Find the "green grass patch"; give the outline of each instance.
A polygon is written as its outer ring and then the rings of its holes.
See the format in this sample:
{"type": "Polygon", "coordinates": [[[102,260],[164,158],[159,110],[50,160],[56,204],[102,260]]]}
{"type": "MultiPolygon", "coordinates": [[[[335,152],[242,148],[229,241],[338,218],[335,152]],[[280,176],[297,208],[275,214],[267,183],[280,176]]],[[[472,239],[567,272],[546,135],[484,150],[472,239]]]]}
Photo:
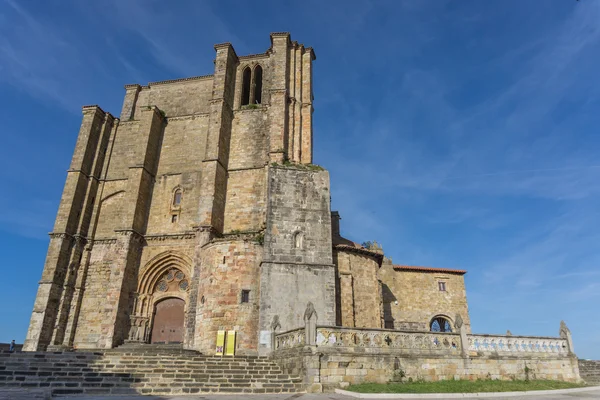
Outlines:
{"type": "Polygon", "coordinates": [[[523,380],[506,381],[494,380],[479,380],[475,381],[461,380],[446,380],[448,381],[425,382],[421,381],[417,382],[395,383],[384,384],[370,383],[366,383],[348,386],[347,390],[362,393],[465,393],[488,392],[502,392],[523,391],[546,390],[578,388],[586,386],[581,384],[560,381],[540,380],[531,380],[527,381],[523,380]]]}

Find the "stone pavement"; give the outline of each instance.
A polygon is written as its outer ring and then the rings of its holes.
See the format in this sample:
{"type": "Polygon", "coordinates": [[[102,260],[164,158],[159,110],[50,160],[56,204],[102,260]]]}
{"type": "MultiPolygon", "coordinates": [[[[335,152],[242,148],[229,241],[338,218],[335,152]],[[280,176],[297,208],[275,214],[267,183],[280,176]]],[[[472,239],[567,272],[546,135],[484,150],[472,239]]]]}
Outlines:
{"type": "MultiPolygon", "coordinates": [[[[257,394],[222,394],[175,396],[138,396],[134,395],[120,396],[80,396],[54,397],[51,399],[64,400],[73,400],[77,399],[84,400],[173,400],[238,400],[250,398],[252,400],[352,400],[353,398],[334,393],[310,394],[299,393],[297,394],[275,394],[271,395],[257,394]]],[[[589,391],[557,394],[527,395],[512,397],[498,396],[500,397],[483,397],[488,400],[565,400],[588,399],[600,399],[600,389],[596,388],[589,391]]],[[[0,390],[0,400],[50,399],[44,396],[39,390],[30,390],[17,389],[13,390],[0,390]]],[[[464,397],[467,398],[478,398],[476,397],[464,397]]]]}

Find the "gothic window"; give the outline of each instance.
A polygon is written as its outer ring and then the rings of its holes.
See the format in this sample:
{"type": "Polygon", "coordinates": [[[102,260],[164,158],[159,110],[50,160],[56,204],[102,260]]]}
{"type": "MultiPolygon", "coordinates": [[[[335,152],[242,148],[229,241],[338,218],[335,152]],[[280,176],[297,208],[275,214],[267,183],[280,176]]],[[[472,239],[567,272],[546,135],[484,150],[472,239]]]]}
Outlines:
{"type": "Polygon", "coordinates": [[[303,246],[303,236],[302,232],[296,232],[294,235],[294,248],[301,249],[303,246]]]}
{"type": "Polygon", "coordinates": [[[262,96],[262,68],[259,64],[254,68],[253,85],[254,99],[253,104],[261,104],[262,96]]]}
{"type": "Polygon", "coordinates": [[[248,67],[247,67],[243,70],[242,75],[242,87],[241,106],[250,104],[250,92],[251,76],[252,70],[248,67]]]}
{"type": "Polygon", "coordinates": [[[262,103],[262,88],[263,70],[260,65],[257,65],[252,68],[248,65],[243,69],[242,74],[241,106],[244,106],[262,103]]]}
{"type": "Polygon", "coordinates": [[[433,332],[452,332],[452,330],[449,320],[441,316],[437,316],[432,319],[432,320],[430,324],[430,331],[433,332]]]}

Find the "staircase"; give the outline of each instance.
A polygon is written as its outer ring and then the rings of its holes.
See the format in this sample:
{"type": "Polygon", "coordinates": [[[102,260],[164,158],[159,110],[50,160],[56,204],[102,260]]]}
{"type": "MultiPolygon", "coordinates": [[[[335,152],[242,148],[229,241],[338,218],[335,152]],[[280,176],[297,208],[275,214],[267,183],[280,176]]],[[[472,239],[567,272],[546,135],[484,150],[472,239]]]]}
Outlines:
{"type": "Polygon", "coordinates": [[[202,356],[194,351],[168,348],[140,348],[132,349],[122,348],[100,352],[20,352],[14,353],[0,352],[0,389],[20,388],[43,389],[48,390],[52,396],[72,395],[141,394],[165,395],[205,393],[289,393],[303,390],[302,379],[284,374],[278,365],[266,357],[247,356],[227,357],[202,356]]]}
{"type": "Polygon", "coordinates": [[[600,385],[600,360],[585,360],[579,359],[579,370],[581,378],[589,385],[600,385]]]}

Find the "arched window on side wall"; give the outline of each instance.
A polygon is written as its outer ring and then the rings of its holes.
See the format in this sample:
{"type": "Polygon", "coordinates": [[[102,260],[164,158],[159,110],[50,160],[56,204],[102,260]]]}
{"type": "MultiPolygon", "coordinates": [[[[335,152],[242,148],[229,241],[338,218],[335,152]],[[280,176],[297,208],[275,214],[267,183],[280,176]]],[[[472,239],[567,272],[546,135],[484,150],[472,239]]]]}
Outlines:
{"type": "Polygon", "coordinates": [[[251,68],[247,67],[243,69],[242,76],[242,87],[241,106],[250,104],[250,93],[251,75],[252,73],[251,68]]]}
{"type": "Polygon", "coordinates": [[[441,316],[437,316],[432,319],[432,320],[430,324],[430,331],[433,332],[452,332],[452,328],[449,320],[441,316]]]}
{"type": "Polygon", "coordinates": [[[173,197],[173,201],[172,203],[173,207],[180,207],[181,203],[182,195],[182,190],[180,189],[176,189],[174,192],[173,197]]]}
{"type": "Polygon", "coordinates": [[[260,65],[256,65],[254,69],[253,83],[254,93],[254,99],[253,104],[261,104],[262,98],[262,68],[260,65]]]}

